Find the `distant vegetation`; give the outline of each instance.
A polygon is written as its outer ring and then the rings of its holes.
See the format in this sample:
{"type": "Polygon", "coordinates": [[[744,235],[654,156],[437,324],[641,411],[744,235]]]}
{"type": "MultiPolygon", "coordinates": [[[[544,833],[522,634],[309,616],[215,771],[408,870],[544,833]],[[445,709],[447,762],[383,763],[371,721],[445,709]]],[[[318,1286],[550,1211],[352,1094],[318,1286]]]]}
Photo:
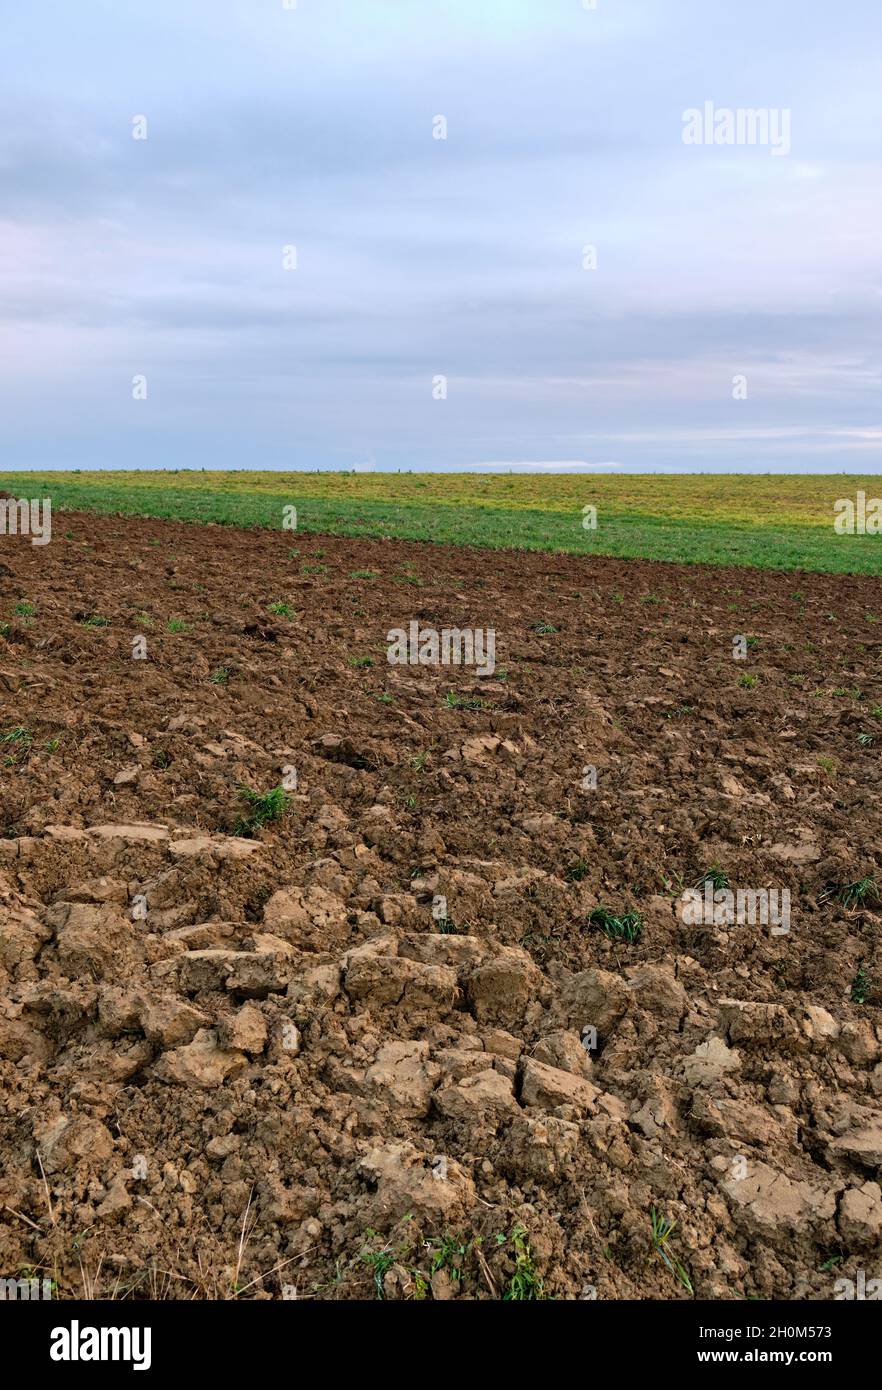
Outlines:
{"type": "Polygon", "coordinates": [[[64,508],[246,526],[282,527],[282,506],[296,505],[299,531],[358,536],[383,536],[471,545],[847,573],[882,574],[882,536],[837,536],[833,529],[833,505],[837,498],[882,494],[880,476],[691,474],[673,475],[576,475],[350,472],[269,473],[174,470],[166,472],[130,471],[0,474],[0,488],[22,497],[51,496],[55,512],[64,508]],[[582,507],[597,507],[597,530],[583,530],[582,507]]]}

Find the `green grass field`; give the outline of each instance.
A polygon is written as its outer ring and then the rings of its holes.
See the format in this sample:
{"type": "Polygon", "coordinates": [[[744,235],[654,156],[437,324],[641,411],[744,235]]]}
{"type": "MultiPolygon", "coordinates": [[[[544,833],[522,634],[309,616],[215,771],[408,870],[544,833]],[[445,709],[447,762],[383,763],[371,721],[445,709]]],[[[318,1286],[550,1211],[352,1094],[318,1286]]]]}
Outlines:
{"type": "Polygon", "coordinates": [[[354,472],[267,473],[244,471],[173,470],[0,473],[0,488],[19,497],[51,497],[54,511],[70,509],[247,526],[282,527],[284,505],[296,506],[298,531],[357,536],[381,536],[484,546],[845,573],[882,574],[882,536],[839,536],[833,529],[834,502],[862,490],[870,497],[882,495],[880,475],[529,475],[354,472]],[[583,529],[582,507],[597,507],[597,530],[583,529]]]}

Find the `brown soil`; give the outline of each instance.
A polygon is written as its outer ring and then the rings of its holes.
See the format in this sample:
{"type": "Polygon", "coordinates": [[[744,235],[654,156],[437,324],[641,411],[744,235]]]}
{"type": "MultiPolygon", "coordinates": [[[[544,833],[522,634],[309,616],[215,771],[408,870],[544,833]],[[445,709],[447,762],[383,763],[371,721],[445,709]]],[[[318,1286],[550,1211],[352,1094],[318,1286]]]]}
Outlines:
{"type": "Polygon", "coordinates": [[[8,537],[0,566],[0,733],[26,729],[0,745],[0,1277],[32,1269],[56,1279],[59,1296],[282,1297],[497,1297],[538,1288],[554,1298],[689,1298],[678,1262],[699,1298],[831,1299],[836,1278],[879,1274],[882,1144],[879,907],[871,898],[849,909],[822,891],[880,872],[879,748],[857,738],[881,728],[879,581],[356,541],[68,514],[45,549],[8,537]],[[737,887],[790,889],[793,929],[682,924],[679,896],[714,865],[737,887]],[[496,629],[497,675],[386,664],[386,631],[409,623],[496,629]],[[233,833],[246,808],[239,787],[268,791],[292,765],[300,778],[285,815],[248,838],[233,833]],[[643,914],[637,943],[612,942],[587,919],[598,903],[643,914]],[[651,1210],[677,1223],[664,1252],[652,1249],[651,1210]],[[731,658],[735,633],[759,637],[743,664],[731,658]],[[447,897],[445,931],[432,918],[433,896],[447,897]],[[585,765],[597,767],[597,790],[581,790],[585,765]],[[450,689],[482,708],[445,707],[450,689]],[[131,657],[136,635],[147,637],[148,660],[131,657]],[[597,1050],[581,1046],[585,1027],[597,1028],[597,1050]],[[851,999],[860,969],[867,999],[851,999]]]}

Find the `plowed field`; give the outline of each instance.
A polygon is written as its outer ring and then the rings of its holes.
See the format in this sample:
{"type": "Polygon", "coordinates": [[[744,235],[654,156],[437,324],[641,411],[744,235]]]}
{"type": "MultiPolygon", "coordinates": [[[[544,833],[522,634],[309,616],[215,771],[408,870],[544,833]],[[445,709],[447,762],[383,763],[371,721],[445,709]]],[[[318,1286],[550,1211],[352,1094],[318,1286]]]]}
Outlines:
{"type": "Polygon", "coordinates": [[[288,534],[74,513],[58,517],[50,546],[7,536],[0,559],[0,1272],[53,1278],[59,1297],[362,1298],[833,1298],[835,1281],[875,1267],[882,1227],[882,957],[879,930],[882,601],[877,580],[288,534]],[[497,669],[483,680],[467,667],[391,666],[385,656],[389,629],[493,629],[497,669]],[[711,875],[716,886],[791,894],[790,931],[777,935],[763,922],[684,921],[685,892],[711,875]]]}

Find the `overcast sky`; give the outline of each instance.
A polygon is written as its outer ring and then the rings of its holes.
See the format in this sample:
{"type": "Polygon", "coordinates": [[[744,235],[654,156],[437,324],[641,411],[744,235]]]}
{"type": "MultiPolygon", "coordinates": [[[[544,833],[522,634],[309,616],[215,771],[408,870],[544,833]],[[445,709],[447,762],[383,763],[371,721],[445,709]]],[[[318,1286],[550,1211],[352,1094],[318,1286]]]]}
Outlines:
{"type": "Polygon", "coordinates": [[[452,468],[531,466],[636,470],[879,471],[882,454],[882,4],[876,0],[597,0],[593,12],[577,0],[300,0],[289,10],[281,0],[0,0],[0,423],[3,467],[452,468]],[[683,113],[712,101],[715,108],[788,111],[791,147],[685,145],[683,113]],[[144,376],[147,399],[133,399],[133,378],[144,376]],[[296,247],[296,270],[284,269],[284,247],[296,247]],[[137,116],[146,118],[147,139],[132,138],[137,116]]]}

